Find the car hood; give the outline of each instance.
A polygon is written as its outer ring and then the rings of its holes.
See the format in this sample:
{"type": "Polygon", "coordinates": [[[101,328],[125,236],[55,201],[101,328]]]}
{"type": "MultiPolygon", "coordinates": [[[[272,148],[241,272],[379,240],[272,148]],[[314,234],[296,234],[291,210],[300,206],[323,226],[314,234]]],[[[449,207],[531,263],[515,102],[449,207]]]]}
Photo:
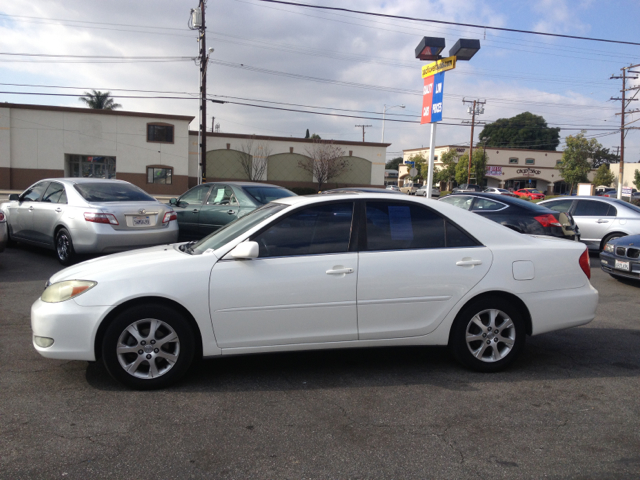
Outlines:
{"type": "Polygon", "coordinates": [[[146,269],[156,269],[159,265],[167,266],[174,262],[185,259],[191,256],[177,249],[180,244],[162,245],[119,253],[93,259],[74,265],[54,274],[50,279],[51,283],[74,279],[79,280],[97,280],[104,275],[111,275],[117,271],[139,272],[146,269]]]}

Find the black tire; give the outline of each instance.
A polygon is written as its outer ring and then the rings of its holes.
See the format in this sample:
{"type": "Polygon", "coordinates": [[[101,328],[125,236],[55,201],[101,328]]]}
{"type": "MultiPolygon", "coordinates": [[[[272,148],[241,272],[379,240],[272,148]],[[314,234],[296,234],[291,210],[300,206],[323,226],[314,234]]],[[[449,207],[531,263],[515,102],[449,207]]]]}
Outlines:
{"type": "Polygon", "coordinates": [[[72,265],[76,259],[76,255],[70,233],[66,228],[62,228],[56,233],[55,240],[55,247],[56,255],[60,263],[65,266],[72,265]]]}
{"type": "Polygon", "coordinates": [[[610,241],[614,239],[626,236],[625,234],[618,233],[614,233],[605,237],[601,242],[599,251],[602,252],[606,244],[610,241]]]}
{"type": "Polygon", "coordinates": [[[183,314],[168,306],[148,304],[141,304],[130,308],[117,315],[106,330],[102,345],[102,358],[106,368],[114,379],[131,388],[141,390],[164,388],[177,382],[185,375],[193,361],[195,349],[195,339],[193,331],[183,314]],[[128,332],[137,332],[138,338],[128,332]]]}
{"type": "Polygon", "coordinates": [[[481,372],[497,372],[505,369],[514,361],[524,347],[526,334],[525,322],[518,308],[506,299],[499,297],[486,297],[470,302],[457,316],[452,326],[449,343],[450,348],[455,358],[463,365],[473,370],[481,372]],[[478,318],[483,328],[476,323],[478,318]],[[494,320],[490,321],[493,314],[494,320]]]}

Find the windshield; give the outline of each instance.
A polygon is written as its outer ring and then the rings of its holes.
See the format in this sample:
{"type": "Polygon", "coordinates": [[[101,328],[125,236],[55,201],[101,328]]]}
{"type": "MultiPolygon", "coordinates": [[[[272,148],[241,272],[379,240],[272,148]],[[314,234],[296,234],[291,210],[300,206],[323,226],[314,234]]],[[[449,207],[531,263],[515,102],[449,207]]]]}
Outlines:
{"type": "Polygon", "coordinates": [[[261,204],[266,204],[277,199],[285,197],[296,196],[295,193],[285,188],[276,187],[254,186],[244,186],[243,189],[252,197],[261,204]]]}
{"type": "Polygon", "coordinates": [[[223,246],[252,228],[264,220],[286,208],[286,204],[269,203],[230,223],[211,234],[193,245],[192,250],[195,254],[200,254],[209,249],[215,250],[223,246]]]}
{"type": "Polygon", "coordinates": [[[91,183],[74,184],[75,188],[87,202],[123,202],[146,201],[156,202],[155,198],[152,197],[134,185],[127,183],[115,182],[111,183],[101,182],[91,183]]]}

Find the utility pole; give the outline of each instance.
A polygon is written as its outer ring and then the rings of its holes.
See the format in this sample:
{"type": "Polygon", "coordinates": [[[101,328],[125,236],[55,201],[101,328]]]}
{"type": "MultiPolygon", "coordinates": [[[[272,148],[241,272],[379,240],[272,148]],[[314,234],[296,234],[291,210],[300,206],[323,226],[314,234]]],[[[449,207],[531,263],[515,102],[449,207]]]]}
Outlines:
{"type": "MultiPolygon", "coordinates": [[[[463,99],[463,104],[473,104],[468,108],[467,112],[472,115],[471,125],[470,148],[469,154],[468,175],[467,183],[470,184],[471,182],[471,170],[473,154],[473,144],[475,120],[475,116],[479,115],[484,113],[484,106],[486,103],[486,101],[476,100],[469,100],[463,99]]],[[[478,124],[483,124],[487,122],[478,122],[478,124]]],[[[467,120],[462,123],[469,123],[467,120]]]]}
{"type": "Polygon", "coordinates": [[[640,87],[636,87],[626,88],[626,79],[638,79],[638,76],[628,77],[626,73],[640,74],[640,72],[631,70],[632,69],[640,66],[639,64],[621,68],[623,76],[611,76],[610,79],[622,79],[621,98],[610,98],[615,101],[620,100],[621,102],[621,113],[615,115],[621,115],[621,124],[620,131],[621,135],[619,172],[617,198],[621,199],[622,195],[624,166],[624,142],[626,134],[625,130],[637,128],[639,127],[627,127],[625,120],[627,114],[639,112],[639,109],[628,111],[626,110],[631,101],[638,101],[635,97],[638,93],[640,87]],[[636,92],[632,98],[627,101],[625,93],[630,90],[636,90],[636,92]]]}
{"type": "Polygon", "coordinates": [[[372,125],[355,125],[355,127],[362,127],[362,141],[365,142],[365,127],[372,127],[372,125]]]}
{"type": "Polygon", "coordinates": [[[206,184],[206,108],[206,70],[208,59],[206,48],[206,35],[205,12],[205,0],[200,0],[199,6],[201,14],[201,24],[199,29],[200,59],[201,87],[200,90],[201,99],[200,110],[200,131],[201,135],[200,152],[201,170],[202,168],[201,182],[206,184]]]}

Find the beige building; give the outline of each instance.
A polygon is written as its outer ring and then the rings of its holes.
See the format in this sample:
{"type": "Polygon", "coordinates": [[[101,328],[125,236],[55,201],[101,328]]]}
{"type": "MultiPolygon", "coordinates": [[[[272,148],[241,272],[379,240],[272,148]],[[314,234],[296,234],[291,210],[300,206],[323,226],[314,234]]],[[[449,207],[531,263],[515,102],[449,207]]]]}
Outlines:
{"type": "MultiPolygon", "coordinates": [[[[487,159],[486,186],[510,189],[535,188],[543,192],[564,193],[568,188],[561,176],[557,166],[562,158],[562,151],[535,150],[504,148],[500,149],[492,148],[486,148],[487,159]]],[[[403,150],[403,163],[399,167],[399,178],[400,184],[409,177],[410,166],[406,162],[410,161],[412,156],[422,154],[427,160],[429,156],[429,148],[403,150]]],[[[439,159],[441,155],[451,150],[455,150],[459,156],[468,155],[469,151],[468,147],[446,145],[436,147],[434,154],[436,171],[443,166],[439,159]]],[[[595,169],[588,175],[592,179],[595,175],[595,169]]]]}
{"type": "MultiPolygon", "coordinates": [[[[116,178],[128,181],[157,196],[177,196],[198,183],[198,132],[189,131],[189,125],[194,117],[113,110],[0,103],[0,190],[22,190],[41,179],[49,177],[83,177],[116,178]]],[[[316,145],[310,139],[215,133],[207,133],[207,148],[206,163],[207,181],[230,180],[249,180],[250,176],[242,166],[242,159],[248,157],[254,167],[262,165],[251,178],[288,187],[317,187],[313,174],[299,167],[300,160],[309,161],[308,152],[316,145]]],[[[389,144],[339,141],[328,141],[342,149],[349,168],[328,182],[327,188],[338,186],[384,186],[386,149],[389,144]]]]}
{"type": "MultiPolygon", "coordinates": [[[[622,186],[624,187],[637,188],[634,183],[635,176],[635,172],[640,170],[640,163],[625,163],[623,170],[623,179],[622,186]]],[[[619,174],[620,164],[610,164],[610,171],[614,174],[615,178],[614,182],[611,187],[617,187],[619,180],[619,174]]]]}

